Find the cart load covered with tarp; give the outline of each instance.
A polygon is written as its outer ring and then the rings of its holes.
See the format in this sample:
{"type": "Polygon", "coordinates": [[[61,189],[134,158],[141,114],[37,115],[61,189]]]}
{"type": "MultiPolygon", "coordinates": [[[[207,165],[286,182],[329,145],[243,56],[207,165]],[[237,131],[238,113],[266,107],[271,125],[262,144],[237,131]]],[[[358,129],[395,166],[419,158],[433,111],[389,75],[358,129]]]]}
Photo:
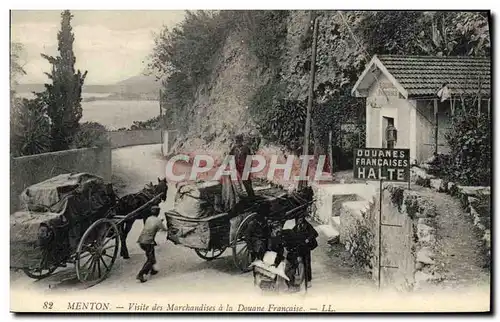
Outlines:
{"type": "Polygon", "coordinates": [[[21,194],[20,199],[24,209],[12,215],[10,221],[11,267],[24,268],[39,264],[42,259],[50,262],[59,263],[69,256],[75,250],[82,235],[93,222],[108,215],[108,211],[114,202],[112,192],[100,177],[85,173],[76,174],[62,174],[26,188],[21,194]]]}
{"type": "Polygon", "coordinates": [[[209,248],[210,238],[215,236],[214,240],[223,245],[228,236],[229,220],[228,216],[215,216],[223,212],[224,207],[222,199],[222,185],[217,181],[207,181],[209,182],[182,183],[178,188],[174,203],[174,209],[173,213],[179,217],[167,218],[169,230],[168,238],[176,243],[186,244],[195,248],[209,248]]]}
{"type": "Polygon", "coordinates": [[[255,187],[255,196],[247,197],[239,193],[229,193],[232,199],[228,199],[225,193],[228,186],[226,182],[198,182],[184,184],[178,187],[174,208],[166,212],[168,232],[167,238],[174,243],[193,249],[200,258],[211,260],[222,255],[227,247],[231,247],[233,251],[233,256],[236,266],[244,271],[248,270],[249,264],[246,237],[247,226],[253,221],[271,219],[284,221],[306,215],[313,198],[312,189],[306,189],[296,192],[289,192],[280,187],[255,187]]]}

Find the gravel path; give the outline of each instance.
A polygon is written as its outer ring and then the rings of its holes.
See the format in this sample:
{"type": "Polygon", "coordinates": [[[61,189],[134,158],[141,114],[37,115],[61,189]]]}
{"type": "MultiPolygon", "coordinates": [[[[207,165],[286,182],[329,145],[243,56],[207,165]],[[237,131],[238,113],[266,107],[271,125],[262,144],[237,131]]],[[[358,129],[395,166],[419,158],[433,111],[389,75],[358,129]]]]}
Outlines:
{"type": "Polygon", "coordinates": [[[444,279],[442,285],[446,288],[481,287],[489,287],[490,279],[489,271],[486,267],[486,258],[480,236],[476,231],[471,218],[465,212],[462,208],[458,200],[446,194],[431,192],[437,208],[437,229],[436,233],[437,241],[437,250],[436,259],[440,266],[440,273],[444,275],[444,279]]]}

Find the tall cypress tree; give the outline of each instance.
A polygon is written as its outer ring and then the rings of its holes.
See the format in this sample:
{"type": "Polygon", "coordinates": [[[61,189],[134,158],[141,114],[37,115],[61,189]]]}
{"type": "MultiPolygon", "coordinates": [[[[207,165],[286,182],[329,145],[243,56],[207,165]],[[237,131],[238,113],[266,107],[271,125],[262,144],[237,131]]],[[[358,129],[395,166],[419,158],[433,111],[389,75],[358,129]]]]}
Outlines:
{"type": "Polygon", "coordinates": [[[58,46],[59,56],[54,57],[43,54],[41,56],[49,61],[52,66],[52,72],[46,74],[53,84],[45,84],[46,90],[45,98],[47,107],[47,112],[51,122],[51,150],[56,151],[68,149],[73,139],[79,128],[79,121],[82,117],[81,96],[82,88],[87,72],[81,73],[79,70],[75,72],[75,65],[76,59],[73,50],[74,35],[72,31],[71,22],[72,16],[69,10],[64,10],[61,15],[61,29],[58,34],[58,46]]]}

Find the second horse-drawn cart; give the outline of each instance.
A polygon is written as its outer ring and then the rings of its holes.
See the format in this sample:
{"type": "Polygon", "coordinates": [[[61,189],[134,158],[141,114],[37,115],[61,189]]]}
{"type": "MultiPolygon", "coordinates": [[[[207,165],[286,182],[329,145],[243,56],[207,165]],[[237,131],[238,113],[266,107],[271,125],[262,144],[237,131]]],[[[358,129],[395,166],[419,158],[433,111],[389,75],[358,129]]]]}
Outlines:
{"type": "Polygon", "coordinates": [[[49,276],[58,268],[73,264],[79,281],[93,285],[105,279],[111,270],[117,258],[123,235],[121,229],[123,223],[128,220],[133,220],[136,215],[159,203],[162,195],[155,196],[138,208],[125,215],[117,215],[116,210],[117,198],[110,184],[105,184],[101,178],[87,173],[63,174],[31,186],[24,190],[21,197],[26,209],[15,213],[11,218],[11,268],[21,268],[30,278],[41,279],[49,276]]]}
{"type": "Polygon", "coordinates": [[[296,192],[290,193],[278,187],[257,188],[255,197],[249,198],[244,198],[233,208],[226,212],[220,212],[221,194],[222,185],[217,182],[205,182],[182,186],[178,189],[177,193],[175,210],[167,211],[166,215],[168,230],[168,239],[175,243],[193,249],[198,256],[205,260],[212,260],[222,255],[230,247],[235,266],[244,272],[251,270],[250,264],[253,260],[248,246],[250,237],[248,231],[253,222],[273,219],[283,222],[289,220],[307,216],[309,208],[312,204],[312,194],[309,188],[296,192]]]}

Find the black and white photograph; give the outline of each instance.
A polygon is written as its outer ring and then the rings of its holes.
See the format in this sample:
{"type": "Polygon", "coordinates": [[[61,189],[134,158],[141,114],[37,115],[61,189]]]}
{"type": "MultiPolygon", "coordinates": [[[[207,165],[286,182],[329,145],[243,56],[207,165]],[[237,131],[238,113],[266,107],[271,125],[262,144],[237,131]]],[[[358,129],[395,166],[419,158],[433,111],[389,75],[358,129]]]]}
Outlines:
{"type": "Polygon", "coordinates": [[[240,10],[77,10],[71,9],[10,10],[10,217],[10,311],[16,313],[280,313],[285,315],[299,313],[492,312],[492,125],[493,12],[486,10],[240,10]]]}

